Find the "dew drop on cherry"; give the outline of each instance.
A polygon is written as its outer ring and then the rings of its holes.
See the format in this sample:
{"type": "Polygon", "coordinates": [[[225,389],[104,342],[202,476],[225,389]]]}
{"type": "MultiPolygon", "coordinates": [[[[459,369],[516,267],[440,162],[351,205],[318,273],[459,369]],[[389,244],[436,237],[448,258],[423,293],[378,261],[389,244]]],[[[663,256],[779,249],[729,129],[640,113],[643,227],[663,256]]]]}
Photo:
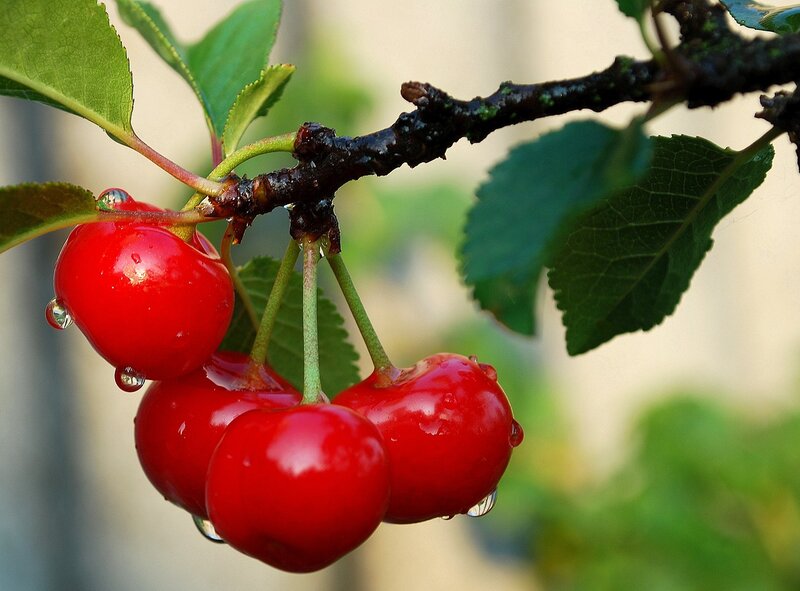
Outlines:
{"type": "Polygon", "coordinates": [[[210,521],[199,516],[193,515],[193,521],[200,534],[208,540],[218,544],[224,544],[225,542],[219,535],[210,521]]]}
{"type": "Polygon", "coordinates": [[[120,204],[129,201],[131,198],[127,192],[118,188],[112,188],[106,190],[98,196],[97,201],[98,206],[102,209],[113,210],[120,204]]]}
{"type": "Polygon", "coordinates": [[[57,299],[53,299],[48,304],[45,311],[45,315],[48,323],[54,328],[58,330],[61,330],[65,329],[72,324],[73,320],[67,309],[57,299]]]}
{"type": "Polygon", "coordinates": [[[483,516],[490,512],[495,505],[497,494],[497,488],[467,511],[467,515],[474,518],[483,516]]]}
{"type": "Polygon", "coordinates": [[[524,438],[524,432],[522,427],[516,420],[512,419],[511,429],[509,437],[509,442],[512,447],[516,447],[520,445],[524,438]]]}
{"type": "Polygon", "coordinates": [[[132,367],[127,367],[123,368],[117,368],[115,371],[115,380],[118,387],[125,392],[134,392],[142,388],[145,382],[145,378],[137,372],[132,367]]]}
{"type": "Polygon", "coordinates": [[[439,518],[446,521],[453,519],[454,515],[444,515],[439,518]]]}

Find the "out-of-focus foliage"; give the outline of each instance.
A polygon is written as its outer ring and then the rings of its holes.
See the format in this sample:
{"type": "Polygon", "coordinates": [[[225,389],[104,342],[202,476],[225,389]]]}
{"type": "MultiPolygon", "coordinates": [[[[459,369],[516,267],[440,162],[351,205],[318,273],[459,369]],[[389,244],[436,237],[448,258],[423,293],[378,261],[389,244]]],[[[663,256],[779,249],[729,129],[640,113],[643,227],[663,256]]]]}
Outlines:
{"type": "Polygon", "coordinates": [[[634,446],[623,465],[612,476],[600,482],[592,482],[574,447],[574,437],[559,419],[554,398],[542,394],[534,412],[517,418],[526,426],[526,440],[515,456],[510,473],[501,487],[493,518],[481,524],[491,540],[510,540],[526,552],[545,589],[564,591],[788,591],[800,588],[800,430],[800,408],[761,422],[745,419],[705,397],[686,395],[672,397],[650,409],[639,419],[634,446]]]}

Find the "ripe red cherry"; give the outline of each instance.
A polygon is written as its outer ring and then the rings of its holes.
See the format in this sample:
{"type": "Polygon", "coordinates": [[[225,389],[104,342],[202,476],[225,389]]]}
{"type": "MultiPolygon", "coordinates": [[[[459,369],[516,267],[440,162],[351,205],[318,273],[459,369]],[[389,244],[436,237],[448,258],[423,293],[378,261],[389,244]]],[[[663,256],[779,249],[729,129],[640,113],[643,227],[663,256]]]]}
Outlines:
{"type": "MultiPolygon", "coordinates": [[[[80,225],[72,231],[62,249],[55,268],[54,281],[57,309],[78,326],[96,350],[118,370],[123,382],[127,379],[131,390],[144,379],[165,379],[184,374],[200,366],[219,345],[227,329],[233,311],[233,288],[228,272],[215,250],[197,231],[188,244],[165,228],[138,222],[104,222],[80,225]]],[[[129,200],[115,205],[117,209],[132,211],[155,211],[155,207],[129,200]]]]}
{"type": "Polygon", "coordinates": [[[363,415],[376,425],[383,436],[389,455],[391,478],[391,497],[385,520],[397,523],[409,523],[464,513],[493,493],[509,461],[512,449],[521,442],[522,430],[513,418],[509,402],[496,380],[496,373],[492,367],[459,355],[442,353],[424,359],[411,368],[394,371],[394,375],[378,372],[339,394],[333,404],[349,407],[363,415]]]}
{"type": "Polygon", "coordinates": [[[153,485],[164,497],[198,517],[207,518],[205,498],[206,475],[211,456],[228,424],[239,415],[257,408],[268,409],[287,408],[298,404],[302,397],[294,388],[266,366],[251,366],[249,358],[245,354],[230,352],[217,352],[200,368],[186,375],[152,383],[142,398],[135,420],[135,438],[136,448],[142,468],[153,485]]]}
{"type": "Polygon", "coordinates": [[[389,497],[389,474],[383,441],[375,426],[349,409],[328,404],[299,405],[284,411],[250,411],[240,416],[229,425],[211,459],[206,490],[208,513],[217,533],[231,546],[270,565],[291,572],[310,572],[329,565],[365,541],[377,527],[383,517],[389,497]]]}

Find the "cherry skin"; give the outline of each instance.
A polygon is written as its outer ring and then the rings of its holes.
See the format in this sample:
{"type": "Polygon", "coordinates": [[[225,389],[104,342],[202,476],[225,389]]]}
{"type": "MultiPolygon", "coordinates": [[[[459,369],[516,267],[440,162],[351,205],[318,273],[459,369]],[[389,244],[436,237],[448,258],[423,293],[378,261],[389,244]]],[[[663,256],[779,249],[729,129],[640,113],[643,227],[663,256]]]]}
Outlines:
{"type": "Polygon", "coordinates": [[[254,410],[241,415],[229,425],[212,457],[208,473],[206,492],[208,513],[217,533],[231,546],[270,565],[291,572],[311,572],[329,565],[365,541],[379,525],[387,506],[389,495],[389,476],[385,447],[376,427],[352,410],[328,404],[305,404],[287,410],[277,411],[254,410]]]}
{"type": "Polygon", "coordinates": [[[509,461],[512,448],[520,443],[523,432],[514,419],[508,400],[496,380],[496,373],[492,367],[456,354],[442,353],[425,358],[411,368],[373,373],[363,381],[342,392],[334,399],[334,403],[357,411],[376,425],[383,436],[389,454],[391,477],[391,497],[385,520],[396,523],[409,523],[464,513],[494,491],[509,461]]]}
{"type": "MultiPolygon", "coordinates": [[[[225,334],[232,314],[234,298],[231,278],[215,249],[201,234],[195,231],[190,242],[185,242],[165,228],[137,221],[127,222],[101,222],[77,226],[68,237],[56,264],[54,276],[55,300],[68,314],[98,352],[116,368],[139,378],[165,379],[184,374],[200,366],[217,348],[225,334]]],[[[159,211],[153,206],[129,200],[115,205],[116,209],[131,211],[159,211]]]]}
{"type": "Polygon", "coordinates": [[[198,517],[207,518],[205,498],[206,475],[211,456],[228,424],[238,416],[250,410],[287,408],[299,404],[301,396],[292,386],[268,367],[259,365],[252,366],[247,355],[231,352],[217,352],[200,368],[186,375],[152,383],[142,398],[134,423],[134,431],[137,454],[145,474],[157,490],[167,499],[198,517]]]}

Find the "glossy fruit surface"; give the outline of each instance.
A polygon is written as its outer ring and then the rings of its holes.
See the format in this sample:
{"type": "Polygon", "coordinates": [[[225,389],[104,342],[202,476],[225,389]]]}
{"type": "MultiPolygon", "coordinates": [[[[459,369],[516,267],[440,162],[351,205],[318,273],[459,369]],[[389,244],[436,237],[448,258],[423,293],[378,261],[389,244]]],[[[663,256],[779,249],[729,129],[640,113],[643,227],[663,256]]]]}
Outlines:
{"type": "MultiPolygon", "coordinates": [[[[227,329],[233,310],[233,288],[229,274],[215,250],[205,238],[195,231],[191,243],[185,242],[165,228],[137,222],[105,222],[81,225],[72,231],[62,249],[55,268],[54,285],[57,302],[81,330],[96,350],[117,369],[148,379],[164,379],[184,374],[200,366],[219,345],[227,329]]],[[[118,209],[146,211],[157,210],[152,206],[130,201],[117,205],[118,209]]]]}
{"type": "Polygon", "coordinates": [[[375,426],[353,411],[330,404],[300,405],[284,411],[252,411],[242,415],[230,424],[213,455],[209,468],[206,492],[209,516],[217,532],[229,545],[274,567],[293,572],[310,572],[327,566],[362,543],[376,529],[384,515],[389,495],[389,474],[383,441],[375,426]]]}
{"type": "Polygon", "coordinates": [[[361,413],[377,426],[383,436],[389,455],[391,475],[391,498],[385,521],[407,523],[465,513],[494,491],[509,461],[512,448],[521,441],[522,430],[514,420],[508,400],[496,380],[496,373],[492,367],[460,355],[441,353],[424,359],[411,368],[395,370],[393,375],[375,372],[366,379],[339,394],[333,402],[361,413]]]}
{"type": "Polygon", "coordinates": [[[248,355],[230,352],[217,352],[200,368],[186,375],[152,383],[142,398],[135,420],[135,440],[137,453],[144,472],[155,487],[164,497],[198,517],[207,518],[205,499],[206,476],[211,455],[230,422],[243,413],[255,409],[274,409],[291,407],[300,403],[301,395],[281,377],[265,366],[251,367],[248,355]]]}

